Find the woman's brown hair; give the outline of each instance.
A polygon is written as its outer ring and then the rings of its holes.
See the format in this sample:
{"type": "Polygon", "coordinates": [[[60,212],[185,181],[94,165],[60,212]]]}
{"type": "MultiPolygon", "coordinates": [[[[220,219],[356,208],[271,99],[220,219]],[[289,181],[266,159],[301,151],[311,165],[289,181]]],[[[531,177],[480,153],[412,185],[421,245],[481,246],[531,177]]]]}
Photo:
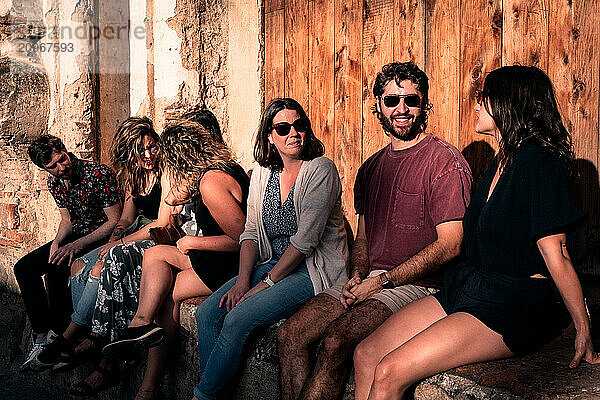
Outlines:
{"type": "Polygon", "coordinates": [[[152,121],[146,117],[130,117],[123,121],[118,127],[110,148],[110,153],[111,163],[116,172],[117,181],[125,191],[130,191],[131,195],[135,197],[147,190],[150,183],[156,176],[160,170],[161,166],[159,153],[153,170],[149,171],[140,165],[139,154],[142,144],[143,138],[147,135],[153,138],[158,145],[160,139],[153,127],[152,121]]]}
{"type": "Polygon", "coordinates": [[[283,162],[276,148],[269,142],[268,137],[273,129],[273,120],[276,114],[285,109],[296,111],[301,119],[305,120],[308,126],[304,141],[304,146],[300,154],[300,159],[307,161],[323,155],[325,151],[324,145],[314,134],[308,117],[302,107],[296,100],[289,98],[276,98],[271,101],[265,109],[262,115],[254,147],[254,157],[260,166],[268,168],[274,168],[279,169],[283,168],[283,162]]]}

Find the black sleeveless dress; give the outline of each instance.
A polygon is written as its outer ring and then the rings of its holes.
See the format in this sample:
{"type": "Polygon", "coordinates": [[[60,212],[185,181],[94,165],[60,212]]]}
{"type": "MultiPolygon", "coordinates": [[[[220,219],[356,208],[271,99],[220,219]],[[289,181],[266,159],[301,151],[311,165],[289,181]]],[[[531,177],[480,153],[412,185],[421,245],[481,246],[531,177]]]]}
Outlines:
{"type": "Polygon", "coordinates": [[[146,195],[139,195],[133,198],[133,202],[139,212],[139,214],[144,216],[149,219],[154,220],[158,219],[158,212],[160,204],[161,197],[161,188],[160,179],[157,179],[150,192],[146,195]]]}
{"type": "MultiPolygon", "coordinates": [[[[188,253],[192,266],[198,276],[212,291],[216,290],[234,276],[238,274],[239,264],[239,251],[233,252],[210,251],[200,250],[190,250],[188,253]]],[[[198,197],[194,199],[195,205],[194,212],[197,225],[201,230],[203,236],[216,236],[223,235],[224,232],[215,220],[199,195],[198,197]]],[[[241,166],[235,164],[231,170],[222,170],[235,179],[242,189],[242,201],[239,206],[246,215],[247,200],[249,188],[249,177],[241,166]]]]}

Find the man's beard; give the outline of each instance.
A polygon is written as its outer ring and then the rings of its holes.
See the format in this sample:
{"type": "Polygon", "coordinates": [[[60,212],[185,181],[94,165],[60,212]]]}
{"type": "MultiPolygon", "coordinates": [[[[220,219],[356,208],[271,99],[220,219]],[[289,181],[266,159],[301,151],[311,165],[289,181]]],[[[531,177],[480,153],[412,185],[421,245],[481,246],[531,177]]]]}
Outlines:
{"type": "Polygon", "coordinates": [[[380,121],[385,132],[400,140],[405,141],[410,141],[416,138],[421,131],[422,125],[426,114],[422,113],[415,118],[409,127],[402,127],[397,130],[394,127],[391,121],[391,117],[387,118],[381,114],[380,121]]]}

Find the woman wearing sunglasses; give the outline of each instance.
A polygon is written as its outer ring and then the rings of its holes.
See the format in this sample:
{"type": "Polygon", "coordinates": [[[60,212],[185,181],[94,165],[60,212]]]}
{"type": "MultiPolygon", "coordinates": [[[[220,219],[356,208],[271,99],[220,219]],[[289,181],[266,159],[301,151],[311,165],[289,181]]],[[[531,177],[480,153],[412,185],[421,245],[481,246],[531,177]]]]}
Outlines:
{"type": "Polygon", "coordinates": [[[293,98],[273,99],[266,108],[262,116],[254,148],[254,156],[260,166],[254,170],[251,178],[245,229],[240,238],[241,248],[240,252],[239,275],[222,286],[198,307],[196,314],[199,352],[202,371],[201,381],[194,389],[195,399],[213,399],[222,393],[226,385],[238,370],[248,337],[255,331],[288,317],[317,293],[345,278],[345,268],[348,252],[341,203],[341,184],[337,170],[332,161],[322,156],[325,150],[322,142],[315,137],[309,120],[301,106],[293,98]]]}
{"type": "Polygon", "coordinates": [[[392,317],[357,347],[354,356],[357,399],[400,399],[407,388],[417,380],[457,366],[531,352],[559,335],[572,319],[576,327],[575,354],[569,366],[574,369],[582,359],[592,363],[600,363],[600,357],[594,351],[590,334],[590,325],[580,284],[566,248],[566,238],[580,225],[584,216],[569,190],[569,167],[574,156],[571,138],[561,121],[550,79],[536,67],[506,66],[491,72],[487,77],[475,107],[478,117],[475,131],[498,140],[499,152],[482,178],[463,219],[464,232],[463,253],[466,260],[446,273],[443,288],[439,293],[413,302],[392,317]]]}

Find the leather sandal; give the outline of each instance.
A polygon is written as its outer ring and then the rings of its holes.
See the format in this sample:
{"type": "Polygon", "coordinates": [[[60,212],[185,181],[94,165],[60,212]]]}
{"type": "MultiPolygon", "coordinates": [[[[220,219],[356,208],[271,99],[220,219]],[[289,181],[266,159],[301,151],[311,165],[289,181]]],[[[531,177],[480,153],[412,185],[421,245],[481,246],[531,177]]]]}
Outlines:
{"type": "Polygon", "coordinates": [[[102,391],[118,385],[120,382],[119,368],[116,368],[109,370],[99,366],[94,369],[92,373],[97,372],[101,374],[102,378],[100,384],[93,388],[85,379],[72,386],[69,390],[69,393],[74,396],[81,397],[88,397],[93,396],[102,391]]]}

